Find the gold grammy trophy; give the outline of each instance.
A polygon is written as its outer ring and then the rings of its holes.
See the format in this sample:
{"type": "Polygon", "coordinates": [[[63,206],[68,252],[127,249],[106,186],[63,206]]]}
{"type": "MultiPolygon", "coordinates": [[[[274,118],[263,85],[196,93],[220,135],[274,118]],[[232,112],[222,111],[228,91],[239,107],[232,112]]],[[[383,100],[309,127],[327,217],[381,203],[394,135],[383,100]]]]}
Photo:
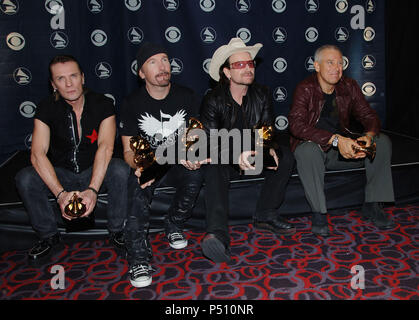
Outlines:
{"type": "Polygon", "coordinates": [[[366,142],[358,139],[363,135],[353,132],[346,128],[345,127],[346,135],[349,137],[354,140],[357,144],[357,146],[352,146],[353,149],[355,153],[364,152],[369,160],[373,161],[375,157],[376,153],[376,143],[371,144],[370,146],[366,147],[366,142]]]}
{"type": "Polygon", "coordinates": [[[376,153],[376,143],[374,143],[371,145],[367,147],[366,146],[366,142],[362,140],[354,140],[357,142],[358,146],[352,146],[352,147],[355,152],[355,153],[364,152],[369,160],[374,160],[376,153]]]}
{"type": "Polygon", "coordinates": [[[72,197],[69,201],[64,210],[67,215],[73,218],[78,218],[83,215],[86,211],[86,205],[82,202],[83,198],[78,197],[76,193],[74,193],[72,197]]]}
{"type": "Polygon", "coordinates": [[[274,134],[273,127],[270,125],[264,125],[260,127],[262,128],[257,128],[258,137],[256,141],[256,145],[260,147],[263,147],[263,167],[266,168],[277,167],[277,165],[274,158],[270,154],[270,149],[272,148],[276,150],[274,140],[273,142],[274,134]]]}
{"type": "Polygon", "coordinates": [[[139,136],[135,136],[130,138],[130,147],[134,154],[134,162],[138,168],[139,168],[143,171],[148,168],[156,161],[155,154],[150,145],[147,141],[139,136]]]}
{"type": "Polygon", "coordinates": [[[145,183],[155,178],[157,178],[158,174],[158,168],[159,166],[156,162],[155,152],[154,151],[146,140],[139,136],[133,136],[130,140],[130,147],[134,154],[134,162],[141,171],[141,176],[140,178],[141,184],[145,183]]]}
{"type": "Polygon", "coordinates": [[[195,129],[203,129],[203,124],[197,119],[193,117],[192,116],[189,120],[189,125],[184,136],[182,137],[182,141],[185,147],[186,155],[189,151],[193,152],[194,150],[193,146],[195,143],[199,141],[199,137],[195,136],[190,136],[190,132],[195,129]]]}

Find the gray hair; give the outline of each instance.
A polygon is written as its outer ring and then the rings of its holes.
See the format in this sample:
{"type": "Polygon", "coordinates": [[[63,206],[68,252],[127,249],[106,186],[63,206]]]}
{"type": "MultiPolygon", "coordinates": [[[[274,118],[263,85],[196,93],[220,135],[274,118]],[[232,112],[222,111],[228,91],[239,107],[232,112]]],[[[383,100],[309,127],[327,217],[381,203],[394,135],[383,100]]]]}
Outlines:
{"type": "Polygon", "coordinates": [[[328,49],[332,49],[337,51],[340,52],[341,55],[343,55],[341,50],[336,46],[334,45],[327,44],[318,48],[315,52],[314,57],[314,61],[316,62],[320,62],[320,58],[321,54],[322,51],[328,49]]]}

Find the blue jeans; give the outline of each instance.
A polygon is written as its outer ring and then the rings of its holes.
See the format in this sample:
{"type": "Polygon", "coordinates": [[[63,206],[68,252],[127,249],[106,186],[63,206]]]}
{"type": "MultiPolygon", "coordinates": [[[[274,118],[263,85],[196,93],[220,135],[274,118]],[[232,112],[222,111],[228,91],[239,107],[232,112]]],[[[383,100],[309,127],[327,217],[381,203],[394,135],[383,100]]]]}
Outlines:
{"type": "MultiPolygon", "coordinates": [[[[19,171],[15,178],[17,188],[30,219],[33,228],[41,239],[50,237],[58,232],[57,223],[53,208],[49,202],[49,198],[54,196],[33,167],[29,166],[19,171]]],[[[99,192],[107,191],[107,208],[108,228],[110,232],[117,232],[122,230],[127,211],[127,184],[129,173],[129,167],[122,159],[112,158],[108,166],[106,174],[99,192]]],[[[92,166],[78,174],[64,168],[54,167],[58,179],[65,190],[77,190],[84,191],[89,185],[92,174],[92,166]]]]}
{"type": "Polygon", "coordinates": [[[183,228],[183,224],[190,218],[203,181],[201,170],[196,170],[192,171],[185,168],[181,165],[173,165],[162,179],[153,183],[149,188],[141,189],[133,169],[128,180],[128,217],[125,229],[125,237],[128,256],[128,261],[130,265],[140,263],[149,263],[152,257],[152,253],[148,235],[148,231],[150,223],[150,208],[155,188],[163,183],[176,187],[176,191],[165,219],[165,225],[166,233],[183,228]]]}

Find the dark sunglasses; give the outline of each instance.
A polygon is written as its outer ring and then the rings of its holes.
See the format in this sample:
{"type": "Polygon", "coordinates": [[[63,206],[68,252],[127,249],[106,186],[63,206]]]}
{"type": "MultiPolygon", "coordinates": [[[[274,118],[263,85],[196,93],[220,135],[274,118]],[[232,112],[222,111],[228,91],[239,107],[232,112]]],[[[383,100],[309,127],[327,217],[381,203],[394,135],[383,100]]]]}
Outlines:
{"type": "Polygon", "coordinates": [[[256,64],[257,63],[253,60],[249,60],[247,61],[239,61],[231,63],[230,66],[231,69],[242,69],[246,67],[248,64],[249,68],[255,68],[256,64]]]}

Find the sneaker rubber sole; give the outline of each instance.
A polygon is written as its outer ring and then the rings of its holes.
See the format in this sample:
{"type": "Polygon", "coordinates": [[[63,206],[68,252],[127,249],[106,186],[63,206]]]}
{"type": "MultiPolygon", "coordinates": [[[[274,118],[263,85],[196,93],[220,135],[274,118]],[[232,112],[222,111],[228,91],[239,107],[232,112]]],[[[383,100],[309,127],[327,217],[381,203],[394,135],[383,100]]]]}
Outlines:
{"type": "Polygon", "coordinates": [[[130,279],[130,281],[131,285],[135,287],[140,288],[148,286],[152,283],[152,277],[141,277],[140,279],[134,280],[130,279]]]}
{"type": "Polygon", "coordinates": [[[188,241],[185,239],[184,241],[180,241],[173,243],[171,243],[169,242],[170,247],[174,249],[181,249],[185,248],[188,244],[188,241]]]}

